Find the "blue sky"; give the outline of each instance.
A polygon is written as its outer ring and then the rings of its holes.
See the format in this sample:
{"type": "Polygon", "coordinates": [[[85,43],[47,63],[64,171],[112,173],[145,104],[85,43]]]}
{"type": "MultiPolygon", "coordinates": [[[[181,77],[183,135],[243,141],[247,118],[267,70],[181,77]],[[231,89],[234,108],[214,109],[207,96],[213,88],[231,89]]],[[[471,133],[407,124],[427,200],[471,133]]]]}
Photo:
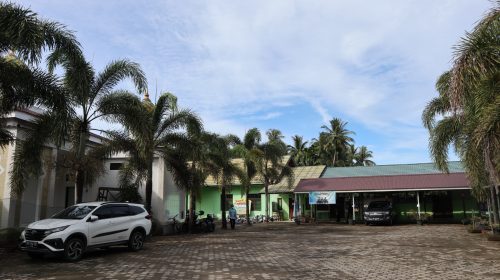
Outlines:
{"type": "MultiPolygon", "coordinates": [[[[367,145],[373,151],[376,164],[429,162],[428,134],[421,124],[420,117],[425,104],[435,95],[434,84],[437,77],[450,66],[453,52],[452,47],[493,4],[487,0],[357,1],[84,1],[64,1],[60,0],[18,1],[48,19],[59,21],[75,32],[88,58],[99,72],[111,60],[126,58],[140,63],[147,75],[150,95],[154,98],[155,92],[170,91],[178,96],[180,106],[191,108],[203,118],[206,129],[223,134],[232,133],[242,136],[248,128],[257,127],[263,131],[272,128],[281,129],[289,143],[291,135],[299,134],[308,140],[317,136],[322,126],[333,117],[341,117],[356,134],[356,145],[367,145]]],[[[134,90],[130,83],[122,83],[122,87],[134,90]]],[[[96,123],[101,127],[108,126],[104,123],[96,123]]]]}

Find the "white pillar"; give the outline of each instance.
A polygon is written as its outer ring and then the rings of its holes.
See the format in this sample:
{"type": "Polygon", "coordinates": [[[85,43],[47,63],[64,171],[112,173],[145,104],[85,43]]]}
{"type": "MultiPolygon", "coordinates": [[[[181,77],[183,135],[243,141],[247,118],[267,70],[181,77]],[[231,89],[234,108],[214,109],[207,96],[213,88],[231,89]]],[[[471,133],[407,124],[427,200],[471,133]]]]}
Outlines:
{"type": "Polygon", "coordinates": [[[353,192],[352,197],[352,201],[353,217],[353,222],[354,222],[356,218],[355,213],[355,197],[353,192]]]}
{"type": "Polygon", "coordinates": [[[418,216],[419,221],[421,217],[420,209],[419,194],[418,190],[417,193],[417,204],[418,216]]]}
{"type": "Polygon", "coordinates": [[[297,220],[298,204],[297,206],[298,202],[298,196],[296,192],[294,195],[295,196],[294,201],[294,210],[293,208],[294,214],[294,220],[297,220]]]}

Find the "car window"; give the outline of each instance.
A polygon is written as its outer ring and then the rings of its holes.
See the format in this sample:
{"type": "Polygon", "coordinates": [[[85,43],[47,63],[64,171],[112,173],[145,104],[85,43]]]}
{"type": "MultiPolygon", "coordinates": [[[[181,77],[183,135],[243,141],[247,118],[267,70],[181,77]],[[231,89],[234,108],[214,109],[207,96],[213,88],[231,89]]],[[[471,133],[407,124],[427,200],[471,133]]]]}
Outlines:
{"type": "Polygon", "coordinates": [[[52,216],[52,218],[57,219],[82,219],[88,215],[96,206],[92,206],[84,205],[85,206],[79,205],[75,205],[70,207],[69,207],[58,213],[52,216]]]}
{"type": "Polygon", "coordinates": [[[129,210],[132,216],[133,215],[137,215],[144,212],[146,211],[142,208],[137,206],[129,206],[129,210]]]}
{"type": "Polygon", "coordinates": [[[129,216],[129,207],[126,205],[115,205],[111,207],[113,215],[113,217],[118,217],[129,216]]]}
{"type": "Polygon", "coordinates": [[[368,208],[374,210],[385,210],[390,208],[391,206],[390,202],[384,201],[373,201],[372,203],[371,201],[368,207],[368,208]]]}
{"type": "Polygon", "coordinates": [[[99,220],[112,218],[113,216],[113,212],[112,214],[111,207],[109,206],[103,206],[99,208],[98,208],[95,212],[91,213],[99,218],[99,220]]]}

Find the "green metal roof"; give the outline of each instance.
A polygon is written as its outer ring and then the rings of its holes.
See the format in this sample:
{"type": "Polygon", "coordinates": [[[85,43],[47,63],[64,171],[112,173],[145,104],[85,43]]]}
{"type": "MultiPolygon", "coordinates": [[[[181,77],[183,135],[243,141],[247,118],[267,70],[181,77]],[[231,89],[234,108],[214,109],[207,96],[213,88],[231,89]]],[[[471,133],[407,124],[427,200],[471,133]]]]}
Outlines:
{"type": "MultiPolygon", "coordinates": [[[[344,167],[328,167],[320,178],[358,177],[369,176],[405,175],[426,174],[433,174],[444,173],[435,167],[434,163],[418,163],[414,164],[400,164],[386,165],[366,166],[344,167]]],[[[459,161],[454,161],[448,163],[450,173],[464,173],[465,171],[461,162],[459,161]]]]}

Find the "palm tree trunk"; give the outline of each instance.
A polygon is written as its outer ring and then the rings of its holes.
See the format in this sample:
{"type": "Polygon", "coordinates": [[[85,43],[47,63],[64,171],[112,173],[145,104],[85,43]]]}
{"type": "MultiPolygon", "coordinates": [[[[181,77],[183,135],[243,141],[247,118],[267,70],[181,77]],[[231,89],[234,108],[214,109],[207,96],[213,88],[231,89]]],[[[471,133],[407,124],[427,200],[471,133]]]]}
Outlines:
{"type": "Polygon", "coordinates": [[[226,189],[224,185],[223,185],[221,189],[222,189],[221,199],[222,221],[222,229],[227,229],[226,209],[226,189]]]}
{"type": "Polygon", "coordinates": [[[149,213],[151,213],[152,207],[152,184],[153,168],[153,164],[152,160],[149,164],[148,168],[147,175],[145,190],[146,201],[145,205],[146,209],[149,213]]]}
{"type": "Polygon", "coordinates": [[[265,187],[265,208],[266,222],[269,222],[269,199],[268,184],[266,181],[264,185],[265,187]]]}
{"type": "Polygon", "coordinates": [[[496,201],[495,187],[496,186],[492,185],[490,187],[490,198],[491,210],[493,213],[493,220],[494,224],[499,224],[499,216],[498,209],[496,201]]]}
{"type": "Polygon", "coordinates": [[[246,214],[247,224],[250,225],[251,225],[250,219],[250,215],[249,198],[249,187],[246,187],[245,195],[246,197],[246,214]]]}
{"type": "Polygon", "coordinates": [[[81,164],[85,155],[85,152],[86,144],[88,141],[88,134],[84,127],[80,132],[79,139],[79,143],[78,148],[76,152],[76,160],[78,165],[75,176],[75,193],[76,197],[75,199],[76,203],[81,203],[83,199],[83,189],[85,181],[84,178],[84,170],[82,170],[81,164]]]}
{"type": "Polygon", "coordinates": [[[79,169],[76,172],[75,184],[76,204],[81,203],[82,203],[83,199],[83,190],[85,178],[84,175],[84,171],[79,169]]]}
{"type": "Polygon", "coordinates": [[[494,165],[491,159],[490,146],[490,142],[486,140],[486,144],[484,148],[484,153],[486,164],[486,168],[490,178],[490,190],[491,204],[493,213],[494,223],[498,225],[500,220],[499,213],[498,209],[500,206],[499,204],[497,208],[497,206],[495,186],[498,184],[498,179],[496,170],[494,165]]]}
{"type": "Polygon", "coordinates": [[[189,193],[189,211],[187,223],[187,228],[188,232],[192,232],[191,231],[195,222],[193,218],[194,216],[194,211],[195,199],[193,190],[190,190],[189,193]]]}

